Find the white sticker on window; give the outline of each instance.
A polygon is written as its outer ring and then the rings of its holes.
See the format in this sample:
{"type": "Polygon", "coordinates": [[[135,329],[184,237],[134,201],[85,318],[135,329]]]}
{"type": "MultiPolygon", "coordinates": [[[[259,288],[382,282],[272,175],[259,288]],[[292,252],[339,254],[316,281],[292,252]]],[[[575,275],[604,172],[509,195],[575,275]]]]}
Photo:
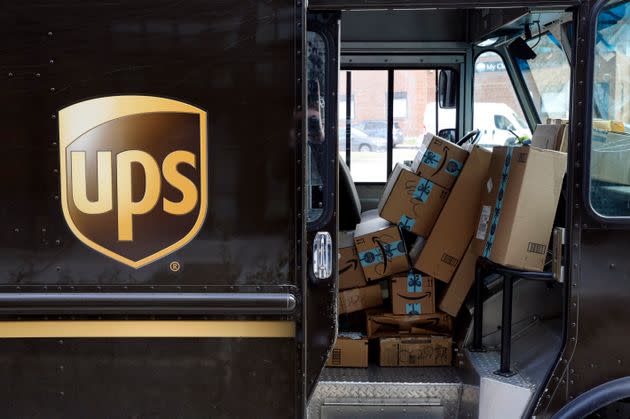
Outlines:
{"type": "Polygon", "coordinates": [[[493,187],[493,185],[492,178],[489,178],[486,185],[487,187],[487,192],[490,193],[492,191],[493,187]]]}
{"type": "Polygon", "coordinates": [[[476,239],[485,240],[487,230],[490,217],[491,210],[491,206],[483,206],[482,209],[480,218],[476,234],[476,239]]]}

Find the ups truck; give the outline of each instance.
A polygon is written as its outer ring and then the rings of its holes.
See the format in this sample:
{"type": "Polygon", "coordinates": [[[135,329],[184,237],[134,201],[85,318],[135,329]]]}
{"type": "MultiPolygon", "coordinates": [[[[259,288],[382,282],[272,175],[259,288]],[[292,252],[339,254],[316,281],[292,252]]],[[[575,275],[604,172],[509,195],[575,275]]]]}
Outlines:
{"type": "Polygon", "coordinates": [[[0,5],[1,128],[0,341],[1,416],[8,418],[141,418],[540,417],[628,417],[630,286],[630,3],[626,0],[271,0],[259,1],[141,0],[123,1],[33,0],[0,5]],[[338,325],[338,230],[352,230],[366,212],[374,209],[394,165],[411,161],[426,130],[453,141],[483,136],[487,147],[526,143],[538,125],[557,119],[568,121],[566,174],[549,249],[553,256],[543,272],[526,272],[479,259],[472,292],[454,319],[452,365],[432,367],[381,367],[372,362],[364,369],[324,367],[342,325],[338,325]],[[361,131],[361,121],[377,121],[380,133],[361,131]],[[380,147],[353,147],[353,134],[380,147]],[[481,112],[488,121],[476,128],[481,112]]]}

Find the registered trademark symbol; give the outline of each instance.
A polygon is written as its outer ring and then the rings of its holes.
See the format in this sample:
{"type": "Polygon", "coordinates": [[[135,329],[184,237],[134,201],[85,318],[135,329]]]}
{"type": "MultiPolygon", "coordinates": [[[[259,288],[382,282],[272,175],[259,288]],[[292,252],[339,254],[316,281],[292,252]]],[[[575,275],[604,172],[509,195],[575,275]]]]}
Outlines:
{"type": "Polygon", "coordinates": [[[181,266],[179,262],[177,261],[172,261],[169,265],[170,270],[174,272],[178,272],[181,268],[181,266]]]}

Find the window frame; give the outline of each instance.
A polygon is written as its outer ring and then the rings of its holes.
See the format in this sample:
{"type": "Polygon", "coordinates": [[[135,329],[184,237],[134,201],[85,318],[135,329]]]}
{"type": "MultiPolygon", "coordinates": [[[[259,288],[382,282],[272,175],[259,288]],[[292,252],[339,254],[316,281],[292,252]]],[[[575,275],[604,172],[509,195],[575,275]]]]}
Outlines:
{"type": "MultiPolygon", "coordinates": [[[[348,71],[373,70],[377,71],[388,70],[387,109],[387,159],[385,180],[381,182],[370,182],[354,181],[358,185],[384,185],[393,169],[393,132],[396,119],[393,115],[394,86],[394,75],[396,70],[433,70],[452,69],[458,73],[460,81],[458,99],[458,104],[456,112],[456,130],[458,137],[463,132],[464,124],[461,111],[465,101],[464,91],[465,69],[465,54],[436,55],[428,54],[420,54],[400,56],[365,56],[342,55],[339,71],[348,71]]],[[[351,153],[348,147],[349,139],[346,134],[346,162],[351,171],[352,158],[347,156],[351,153]]],[[[343,108],[338,112],[346,112],[343,108]]],[[[350,90],[351,95],[355,94],[350,90]]]]}
{"type": "MultiPolygon", "coordinates": [[[[593,112],[593,97],[595,78],[595,55],[597,28],[597,21],[602,11],[608,6],[625,3],[630,4],[630,0],[599,0],[592,9],[587,30],[587,35],[585,51],[586,55],[585,72],[584,104],[586,104],[583,114],[576,116],[579,118],[583,115],[584,119],[580,121],[582,129],[581,136],[584,140],[584,147],[582,151],[583,155],[584,167],[582,174],[582,181],[583,187],[582,199],[587,215],[601,225],[611,224],[619,227],[630,228],[630,215],[620,216],[610,216],[599,213],[593,206],[591,191],[591,179],[592,134],[593,112]]],[[[574,69],[572,67],[572,79],[574,69]]]]}

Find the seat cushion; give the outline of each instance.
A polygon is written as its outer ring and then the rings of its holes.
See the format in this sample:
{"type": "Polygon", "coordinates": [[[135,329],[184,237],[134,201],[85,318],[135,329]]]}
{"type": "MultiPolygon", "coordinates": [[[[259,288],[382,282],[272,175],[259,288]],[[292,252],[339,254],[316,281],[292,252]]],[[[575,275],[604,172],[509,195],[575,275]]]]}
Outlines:
{"type": "Polygon", "coordinates": [[[348,167],[343,160],[339,157],[339,212],[338,216],[339,220],[339,230],[354,230],[356,225],[361,221],[361,206],[358,193],[352,178],[348,167]]]}

